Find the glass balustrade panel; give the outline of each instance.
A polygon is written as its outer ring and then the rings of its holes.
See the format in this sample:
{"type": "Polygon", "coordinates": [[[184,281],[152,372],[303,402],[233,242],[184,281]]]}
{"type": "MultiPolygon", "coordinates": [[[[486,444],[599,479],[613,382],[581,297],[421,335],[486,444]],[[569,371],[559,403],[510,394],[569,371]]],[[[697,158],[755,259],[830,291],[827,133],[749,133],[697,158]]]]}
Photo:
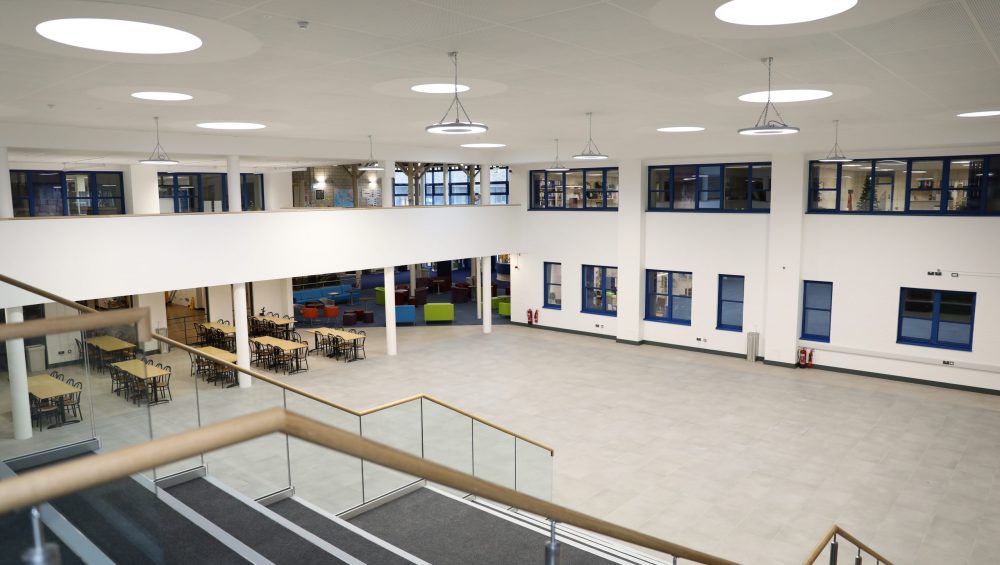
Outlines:
{"type": "Polygon", "coordinates": [[[478,478],[510,488],[515,488],[515,453],[514,436],[478,421],[473,421],[473,474],[478,478]]]}
{"type": "MultiPolygon", "coordinates": [[[[365,415],[361,420],[362,437],[401,450],[419,457],[423,456],[423,440],[421,424],[421,402],[419,398],[408,402],[365,415]]],[[[364,461],[363,465],[364,497],[365,502],[412,484],[420,478],[364,461]]]]}
{"type": "Polygon", "coordinates": [[[549,450],[515,437],[516,461],[516,489],[526,494],[546,500],[552,500],[553,460],[552,454],[549,450]]]}

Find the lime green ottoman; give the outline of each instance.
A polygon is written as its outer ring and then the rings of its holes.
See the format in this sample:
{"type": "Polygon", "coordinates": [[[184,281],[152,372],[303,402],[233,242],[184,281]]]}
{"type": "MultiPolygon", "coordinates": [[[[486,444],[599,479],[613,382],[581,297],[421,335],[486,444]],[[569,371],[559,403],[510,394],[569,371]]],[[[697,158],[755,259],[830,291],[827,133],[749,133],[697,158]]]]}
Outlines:
{"type": "Polygon", "coordinates": [[[499,315],[509,317],[511,316],[511,303],[508,301],[502,301],[498,303],[498,311],[499,315]]]}
{"type": "Polygon", "coordinates": [[[385,291],[384,287],[375,287],[375,300],[377,305],[385,305],[385,291]]]}
{"type": "Polygon", "coordinates": [[[498,296],[491,298],[491,308],[494,310],[498,310],[499,305],[506,302],[509,308],[510,296],[498,296]]]}
{"type": "Polygon", "coordinates": [[[424,322],[454,322],[454,305],[450,303],[428,303],[424,305],[424,322]]]}

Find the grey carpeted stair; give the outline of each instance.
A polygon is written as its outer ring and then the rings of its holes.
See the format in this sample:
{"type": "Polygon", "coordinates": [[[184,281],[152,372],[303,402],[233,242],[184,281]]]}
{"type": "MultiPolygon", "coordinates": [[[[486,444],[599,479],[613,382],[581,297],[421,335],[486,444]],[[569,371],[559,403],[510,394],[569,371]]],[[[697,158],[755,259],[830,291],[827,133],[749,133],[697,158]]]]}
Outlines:
{"type": "MultiPolygon", "coordinates": [[[[352,518],[350,522],[410,553],[436,565],[508,565],[512,563],[542,563],[544,558],[545,535],[508,521],[466,503],[440,494],[423,488],[352,518]]],[[[613,562],[563,543],[560,561],[561,565],[605,565],[613,562]]]]}
{"type": "Polygon", "coordinates": [[[287,498],[268,506],[268,508],[362,561],[369,564],[390,565],[409,565],[411,561],[381,546],[339,523],[321,514],[316,512],[292,498],[287,498]]]}
{"type": "Polygon", "coordinates": [[[332,563],[346,563],[330,553],[271,518],[212,484],[204,479],[199,478],[168,488],[167,492],[189,507],[269,560],[277,564],[332,563]]]}

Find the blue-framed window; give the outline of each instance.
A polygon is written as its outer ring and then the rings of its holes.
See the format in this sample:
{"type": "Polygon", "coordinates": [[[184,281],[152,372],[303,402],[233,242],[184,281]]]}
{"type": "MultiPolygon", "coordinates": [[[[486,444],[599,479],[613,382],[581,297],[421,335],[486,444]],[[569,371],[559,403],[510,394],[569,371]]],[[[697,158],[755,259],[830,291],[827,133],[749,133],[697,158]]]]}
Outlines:
{"type": "Polygon", "coordinates": [[[409,206],[409,183],[407,174],[397,168],[394,173],[393,196],[393,206],[409,206]]]}
{"type": "Polygon", "coordinates": [[[690,165],[652,166],[648,168],[648,193],[647,210],[652,211],[761,212],[766,213],[770,210],[771,190],[771,162],[751,163],[697,164],[690,165]]]}
{"type": "Polygon", "coordinates": [[[437,206],[445,204],[444,175],[444,171],[442,167],[439,166],[428,169],[424,174],[424,200],[423,205],[428,206],[437,206]]]}
{"type": "Polygon", "coordinates": [[[470,204],[470,183],[466,169],[455,167],[449,169],[449,205],[466,205],[470,204]]]}
{"type": "Polygon", "coordinates": [[[959,215],[1000,215],[1000,155],[971,156],[866,159],[843,163],[810,162],[807,211],[811,213],[861,213],[959,215]]]}
{"type": "Polygon", "coordinates": [[[806,340],[828,342],[830,341],[830,332],[832,305],[832,282],[804,281],[804,288],[801,338],[806,340]]]}
{"type": "Polygon", "coordinates": [[[265,209],[264,194],[264,185],[263,174],[255,173],[241,173],[241,189],[242,211],[261,211],[265,209]]]}
{"type": "Polygon", "coordinates": [[[531,199],[530,209],[535,210],[557,209],[562,210],[618,210],[618,195],[619,173],[618,168],[593,168],[591,169],[574,169],[564,172],[551,172],[543,170],[537,170],[529,172],[531,199]]]}
{"type": "Polygon", "coordinates": [[[897,343],[963,350],[972,351],[973,328],[976,294],[969,292],[907,288],[901,288],[897,343]]]}
{"type": "Polygon", "coordinates": [[[561,263],[551,262],[544,262],[544,307],[548,308],[561,309],[561,263]]]}
{"type": "Polygon", "coordinates": [[[646,319],[677,324],[691,325],[692,284],[693,280],[692,273],[688,272],[652,270],[646,270],[646,319]]]}
{"type": "Polygon", "coordinates": [[[743,327],[744,299],[745,276],[719,274],[719,292],[717,322],[717,329],[732,331],[742,331],[743,327]]]}
{"type": "Polygon", "coordinates": [[[583,275],[582,285],[583,291],[582,312],[616,316],[617,308],[617,267],[583,265],[582,270],[583,275]]]}
{"type": "Polygon", "coordinates": [[[489,174],[490,184],[490,204],[509,204],[509,168],[505,166],[496,166],[490,168],[489,174]]]}
{"type": "Polygon", "coordinates": [[[160,213],[219,212],[228,211],[228,200],[227,177],[226,173],[159,173],[159,191],[160,213]]]}
{"type": "Polygon", "coordinates": [[[65,216],[125,214],[123,191],[123,174],[119,172],[64,171],[43,171],[11,170],[10,175],[15,217],[36,216],[65,216]]]}

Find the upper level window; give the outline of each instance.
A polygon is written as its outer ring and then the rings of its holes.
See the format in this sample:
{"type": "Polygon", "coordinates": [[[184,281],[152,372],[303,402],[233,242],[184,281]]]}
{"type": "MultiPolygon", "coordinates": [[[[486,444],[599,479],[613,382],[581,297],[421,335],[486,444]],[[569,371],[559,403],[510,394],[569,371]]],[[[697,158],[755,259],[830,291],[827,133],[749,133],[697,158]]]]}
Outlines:
{"type": "Polygon", "coordinates": [[[264,200],[264,193],[263,174],[241,173],[241,187],[242,211],[260,211],[265,209],[264,200]]]}
{"type": "Polygon", "coordinates": [[[398,169],[394,172],[393,197],[393,206],[409,206],[409,182],[407,174],[398,169]]]}
{"type": "Polygon", "coordinates": [[[901,288],[897,342],[902,343],[971,351],[976,293],[925,289],[901,288]]]}
{"type": "Polygon", "coordinates": [[[617,168],[600,168],[598,169],[572,169],[566,172],[551,172],[540,170],[530,172],[531,209],[590,210],[618,210],[618,184],[619,174],[617,168]]]}
{"type": "Polygon", "coordinates": [[[648,211],[765,212],[770,209],[771,187],[771,163],[736,163],[730,164],[683,165],[648,167],[648,211]]]}
{"type": "Polygon", "coordinates": [[[467,171],[461,168],[449,168],[449,205],[466,205],[470,204],[470,184],[467,171]]]}
{"type": "Polygon", "coordinates": [[[810,163],[808,202],[808,212],[847,213],[977,214],[1000,214],[1000,155],[985,156],[930,158],[860,160],[845,163],[825,163],[814,161],[810,163]]]}
{"type": "Polygon", "coordinates": [[[123,176],[121,172],[55,171],[32,171],[12,170],[10,174],[15,217],[32,216],[66,216],[89,215],[124,214],[125,210],[123,194],[123,176]]]}
{"type": "Polygon", "coordinates": [[[717,324],[717,329],[736,331],[742,331],[743,327],[744,295],[744,277],[733,275],[719,275],[719,290],[717,324]]]}
{"type": "Polygon", "coordinates": [[[489,172],[490,186],[490,204],[509,204],[509,171],[508,167],[491,167],[489,172]]]}
{"type": "Polygon", "coordinates": [[[806,340],[830,342],[830,332],[832,305],[832,282],[804,281],[804,290],[802,320],[802,330],[801,337],[806,340]]]}
{"type": "Polygon", "coordinates": [[[544,262],[544,306],[547,308],[561,309],[561,263],[544,262]]]}
{"type": "Polygon", "coordinates": [[[424,172],[424,206],[430,206],[445,205],[444,179],[444,170],[440,167],[434,167],[424,172]]]}
{"type": "Polygon", "coordinates": [[[616,315],[617,307],[617,267],[612,267],[583,265],[583,297],[582,312],[610,315],[616,315]]]}
{"type": "Polygon", "coordinates": [[[692,273],[685,272],[646,270],[646,319],[686,325],[691,325],[692,273]]]}

